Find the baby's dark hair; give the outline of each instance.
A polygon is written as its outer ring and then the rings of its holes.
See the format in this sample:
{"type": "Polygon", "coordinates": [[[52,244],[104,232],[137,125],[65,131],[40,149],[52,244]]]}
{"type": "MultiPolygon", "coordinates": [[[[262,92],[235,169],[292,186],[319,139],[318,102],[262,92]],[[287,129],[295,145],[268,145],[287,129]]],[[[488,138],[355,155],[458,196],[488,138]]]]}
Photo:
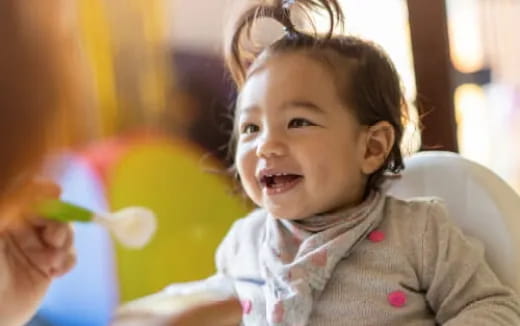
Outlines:
{"type": "MultiPolygon", "coordinates": [[[[343,13],[337,0],[277,0],[270,4],[258,4],[248,9],[240,15],[225,48],[226,62],[239,91],[245,82],[249,72],[262,62],[279,54],[291,52],[298,52],[308,56],[324,64],[338,81],[338,95],[347,107],[352,108],[356,117],[361,124],[369,126],[385,120],[393,126],[395,134],[394,144],[384,164],[368,178],[366,191],[377,189],[384,180],[386,173],[398,174],[404,167],[400,145],[403,133],[403,126],[407,116],[407,105],[395,67],[384,51],[376,44],[356,37],[345,35],[333,35],[334,28],[343,22],[343,13]],[[321,35],[315,31],[311,33],[298,31],[291,21],[291,10],[296,7],[308,12],[323,8],[327,12],[330,24],[327,34],[321,35]],[[273,18],[285,27],[285,35],[267,47],[253,49],[252,31],[256,22],[263,18],[273,18]]],[[[236,140],[232,137],[229,150],[234,151],[236,140]]]]}

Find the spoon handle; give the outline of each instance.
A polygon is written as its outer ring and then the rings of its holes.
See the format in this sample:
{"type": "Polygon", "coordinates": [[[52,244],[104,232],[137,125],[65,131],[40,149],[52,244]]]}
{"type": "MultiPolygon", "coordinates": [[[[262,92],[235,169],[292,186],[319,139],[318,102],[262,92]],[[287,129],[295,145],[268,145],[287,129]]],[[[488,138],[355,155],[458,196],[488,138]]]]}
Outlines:
{"type": "Polygon", "coordinates": [[[38,214],[45,218],[51,219],[63,222],[71,222],[75,221],[80,222],[90,222],[95,214],[89,210],[77,205],[57,199],[53,199],[51,200],[47,200],[37,206],[37,212],[38,214]]]}

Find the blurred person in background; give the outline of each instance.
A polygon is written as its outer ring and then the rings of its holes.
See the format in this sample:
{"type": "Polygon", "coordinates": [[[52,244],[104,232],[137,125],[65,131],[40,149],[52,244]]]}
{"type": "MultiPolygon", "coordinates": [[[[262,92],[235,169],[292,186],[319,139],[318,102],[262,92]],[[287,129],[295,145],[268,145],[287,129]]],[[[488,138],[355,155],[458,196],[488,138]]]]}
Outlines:
{"type": "Polygon", "coordinates": [[[59,197],[60,188],[52,182],[37,178],[45,157],[54,145],[64,140],[60,128],[60,109],[64,109],[64,101],[72,95],[66,90],[72,84],[65,79],[67,75],[66,65],[60,57],[65,49],[59,47],[62,42],[57,9],[59,1],[31,2],[16,0],[0,0],[0,298],[0,326],[23,325],[34,314],[53,279],[67,272],[74,266],[73,233],[69,225],[38,218],[32,209],[36,203],[45,198],[59,197]]]}
{"type": "MultiPolygon", "coordinates": [[[[62,146],[78,138],[82,126],[76,124],[79,119],[72,113],[80,105],[79,86],[73,80],[79,75],[78,68],[70,59],[70,33],[64,25],[63,8],[70,4],[61,0],[28,3],[20,0],[0,0],[0,248],[0,326],[17,326],[26,324],[35,314],[53,279],[67,273],[74,266],[76,258],[73,248],[73,233],[70,225],[39,218],[33,209],[42,199],[59,197],[60,189],[54,182],[39,177],[47,156],[62,146]]],[[[171,324],[185,326],[198,325],[210,322],[215,325],[228,325],[227,319],[239,319],[242,312],[240,303],[235,299],[200,306],[172,317],[171,324]],[[225,317],[219,317],[223,311],[228,311],[225,317]]]]}

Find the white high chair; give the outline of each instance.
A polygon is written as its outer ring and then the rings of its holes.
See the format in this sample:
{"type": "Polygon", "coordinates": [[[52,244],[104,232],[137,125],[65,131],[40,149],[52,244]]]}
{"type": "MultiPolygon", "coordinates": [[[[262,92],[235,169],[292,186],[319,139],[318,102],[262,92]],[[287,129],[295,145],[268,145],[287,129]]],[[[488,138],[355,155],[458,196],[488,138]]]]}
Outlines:
{"type": "Polygon", "coordinates": [[[402,199],[420,196],[435,196],[444,200],[451,218],[465,233],[483,242],[486,252],[486,259],[501,281],[508,285],[520,293],[520,196],[498,176],[486,168],[454,153],[438,151],[429,151],[415,154],[405,160],[405,168],[401,178],[390,181],[389,188],[389,194],[402,199]]]}

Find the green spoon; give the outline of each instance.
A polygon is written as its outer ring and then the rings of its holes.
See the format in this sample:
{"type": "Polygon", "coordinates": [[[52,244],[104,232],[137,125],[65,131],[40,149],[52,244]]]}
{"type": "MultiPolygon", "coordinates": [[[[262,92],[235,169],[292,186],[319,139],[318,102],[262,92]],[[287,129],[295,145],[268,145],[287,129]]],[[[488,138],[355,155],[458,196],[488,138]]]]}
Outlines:
{"type": "Polygon", "coordinates": [[[54,200],[48,200],[39,205],[37,210],[40,215],[46,218],[63,222],[82,222],[84,223],[93,222],[101,225],[108,229],[113,236],[123,245],[130,248],[141,248],[149,242],[155,232],[157,227],[156,216],[151,210],[143,207],[128,207],[113,213],[97,213],[80,206],[60,200],[56,199],[54,200]]]}

